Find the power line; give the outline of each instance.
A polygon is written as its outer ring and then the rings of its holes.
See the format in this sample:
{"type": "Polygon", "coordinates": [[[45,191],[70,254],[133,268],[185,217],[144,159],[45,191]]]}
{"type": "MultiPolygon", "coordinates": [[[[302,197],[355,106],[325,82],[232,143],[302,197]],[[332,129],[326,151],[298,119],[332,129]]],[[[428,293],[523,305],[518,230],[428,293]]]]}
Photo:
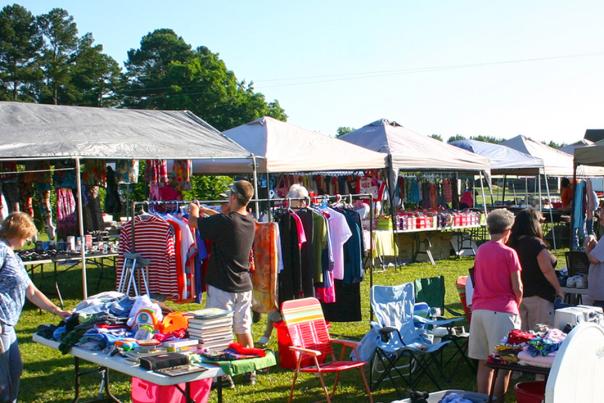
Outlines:
{"type": "MultiPolygon", "coordinates": [[[[335,73],[319,75],[257,80],[250,82],[257,83],[275,83],[275,84],[263,85],[262,88],[271,88],[319,84],[333,82],[401,75],[425,73],[448,71],[472,68],[488,67],[492,66],[531,63],[591,57],[599,57],[604,56],[604,51],[585,53],[531,58],[503,60],[498,61],[447,65],[439,65],[402,69],[370,71],[354,73],[335,73]]],[[[186,91],[187,88],[191,88],[198,87],[198,85],[188,87],[181,87],[184,91],[168,94],[154,94],[140,95],[140,97],[151,98],[182,95],[184,96],[199,95],[205,92],[201,90],[191,91],[186,91]]],[[[124,95],[138,96],[132,93],[160,91],[171,89],[173,86],[156,87],[133,89],[123,91],[124,95]]]]}

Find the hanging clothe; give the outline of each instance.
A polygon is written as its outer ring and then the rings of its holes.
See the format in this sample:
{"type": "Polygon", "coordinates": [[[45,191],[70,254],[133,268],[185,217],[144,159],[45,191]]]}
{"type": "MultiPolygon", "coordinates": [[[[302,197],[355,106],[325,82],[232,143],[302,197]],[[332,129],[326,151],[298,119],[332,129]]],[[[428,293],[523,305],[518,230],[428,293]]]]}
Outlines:
{"type": "Polygon", "coordinates": [[[114,219],[117,221],[121,215],[121,202],[118,190],[118,186],[116,180],[115,171],[111,167],[107,167],[107,184],[105,200],[105,207],[104,209],[106,213],[113,215],[114,219]]]}
{"type": "Polygon", "coordinates": [[[191,189],[192,162],[192,160],[174,160],[173,164],[172,171],[174,175],[174,181],[173,181],[175,189],[180,192],[191,189]]]}
{"type": "Polygon", "coordinates": [[[116,179],[119,184],[129,184],[138,183],[139,171],[139,160],[116,160],[116,169],[115,173],[116,179]]]}
{"type": "Polygon", "coordinates": [[[83,165],[82,180],[82,184],[90,186],[97,186],[106,187],[106,165],[105,160],[97,159],[91,159],[89,160],[85,160],[83,165]]]}
{"type": "Polygon", "coordinates": [[[144,214],[134,218],[134,245],[132,241],[132,228],[131,221],[124,224],[121,228],[119,246],[119,255],[116,270],[116,287],[119,283],[124,257],[125,252],[136,252],[151,261],[147,268],[149,291],[174,299],[179,299],[178,278],[176,263],[175,235],[174,227],[165,220],[150,214],[144,214]]]}
{"type": "Polygon", "coordinates": [[[56,190],[57,202],[57,233],[59,237],[64,239],[68,236],[75,236],[78,232],[77,225],[76,206],[76,202],[71,188],[59,188],[56,190]]]}
{"type": "Polygon", "coordinates": [[[256,229],[253,247],[255,271],[251,275],[253,287],[252,302],[252,310],[259,313],[268,313],[278,309],[277,287],[278,283],[279,258],[278,241],[280,236],[279,231],[279,224],[274,223],[256,223],[256,229]]]}

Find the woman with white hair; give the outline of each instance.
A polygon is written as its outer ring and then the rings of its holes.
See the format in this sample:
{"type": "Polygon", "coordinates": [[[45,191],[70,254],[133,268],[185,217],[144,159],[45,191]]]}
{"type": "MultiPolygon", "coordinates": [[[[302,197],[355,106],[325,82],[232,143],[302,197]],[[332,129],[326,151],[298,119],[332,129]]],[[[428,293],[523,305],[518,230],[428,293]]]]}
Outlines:
{"type": "Polygon", "coordinates": [[[477,376],[477,388],[479,393],[489,393],[492,382],[495,382],[495,389],[496,401],[503,402],[509,381],[510,371],[499,371],[498,379],[493,379],[493,370],[487,366],[487,358],[502,338],[507,336],[512,329],[520,328],[519,311],[522,295],[521,265],[516,251],[505,245],[509,239],[514,221],[514,214],[505,209],[495,209],[487,217],[487,225],[491,239],[480,246],[477,251],[474,267],[474,293],[472,301],[472,319],[470,327],[470,334],[468,356],[479,361],[477,376]]]}

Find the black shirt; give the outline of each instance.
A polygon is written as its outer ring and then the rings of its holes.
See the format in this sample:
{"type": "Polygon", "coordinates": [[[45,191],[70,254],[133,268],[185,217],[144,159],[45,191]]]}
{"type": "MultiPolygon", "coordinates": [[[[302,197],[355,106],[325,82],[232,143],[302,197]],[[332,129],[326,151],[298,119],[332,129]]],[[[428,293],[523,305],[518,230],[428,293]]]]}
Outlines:
{"type": "Polygon", "coordinates": [[[249,261],[255,233],[255,222],[253,216],[249,214],[244,216],[235,212],[225,214],[219,214],[197,220],[201,239],[213,241],[207,276],[207,284],[227,292],[244,292],[252,290],[252,284],[249,271],[249,261]]]}
{"type": "MultiPolygon", "coordinates": [[[[520,238],[515,248],[522,268],[521,276],[523,285],[523,297],[538,296],[549,301],[553,302],[556,295],[555,290],[543,274],[538,263],[537,257],[542,250],[546,249],[546,246],[542,240],[536,237],[525,237],[520,238]]],[[[555,260],[551,263],[555,265],[555,260]]]]}

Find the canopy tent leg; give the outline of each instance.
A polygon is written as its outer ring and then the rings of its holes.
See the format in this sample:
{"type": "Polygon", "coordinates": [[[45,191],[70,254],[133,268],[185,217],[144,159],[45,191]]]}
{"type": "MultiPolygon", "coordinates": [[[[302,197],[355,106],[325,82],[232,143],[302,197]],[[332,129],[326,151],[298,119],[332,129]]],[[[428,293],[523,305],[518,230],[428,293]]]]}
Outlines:
{"type": "Polygon", "coordinates": [[[504,175],[503,179],[502,204],[504,207],[505,205],[505,198],[507,182],[507,175],[504,175]]]}
{"type": "Polygon", "coordinates": [[[543,212],[542,197],[541,179],[541,175],[539,173],[537,176],[538,186],[539,204],[539,209],[542,213],[543,212]]]}
{"type": "MultiPolygon", "coordinates": [[[[570,244],[570,250],[577,250],[579,246],[578,243],[578,234],[576,234],[574,227],[574,218],[575,202],[574,191],[573,196],[571,200],[571,205],[570,216],[571,216],[569,240],[570,244]],[[577,240],[575,243],[575,239],[577,240]]],[[[577,174],[576,173],[577,167],[576,160],[573,160],[573,179],[571,185],[573,189],[576,185],[577,174]]]]}
{"type": "MultiPolygon", "coordinates": [[[[552,235],[553,249],[557,249],[556,241],[555,228],[555,224],[553,219],[553,215],[552,208],[550,208],[549,211],[550,217],[550,221],[552,225],[552,235]]],[[[550,207],[551,205],[551,199],[549,187],[548,182],[548,178],[545,172],[544,174],[545,184],[547,197],[550,202],[550,207]]]]}
{"type": "Polygon", "coordinates": [[[525,197],[526,207],[530,206],[529,205],[529,201],[528,184],[528,177],[525,177],[525,197]]]}
{"type": "Polygon", "coordinates": [[[79,230],[81,242],[80,250],[81,254],[82,270],[82,286],[83,298],[84,300],[88,298],[87,287],[86,259],[85,235],[84,231],[83,212],[83,199],[81,182],[80,167],[80,158],[76,156],[75,160],[76,182],[78,202],[77,204],[78,208],[78,220],[79,230]]]}
{"type": "Polygon", "coordinates": [[[258,193],[258,182],[257,169],[257,165],[256,158],[254,154],[252,154],[253,170],[254,193],[254,198],[256,199],[255,204],[255,215],[258,220],[260,217],[260,211],[258,199],[259,198],[258,193]]]}
{"type": "Polygon", "coordinates": [[[482,171],[479,171],[480,183],[481,187],[481,191],[483,203],[483,210],[485,214],[485,216],[488,215],[487,207],[483,181],[483,175],[482,171]]]}

